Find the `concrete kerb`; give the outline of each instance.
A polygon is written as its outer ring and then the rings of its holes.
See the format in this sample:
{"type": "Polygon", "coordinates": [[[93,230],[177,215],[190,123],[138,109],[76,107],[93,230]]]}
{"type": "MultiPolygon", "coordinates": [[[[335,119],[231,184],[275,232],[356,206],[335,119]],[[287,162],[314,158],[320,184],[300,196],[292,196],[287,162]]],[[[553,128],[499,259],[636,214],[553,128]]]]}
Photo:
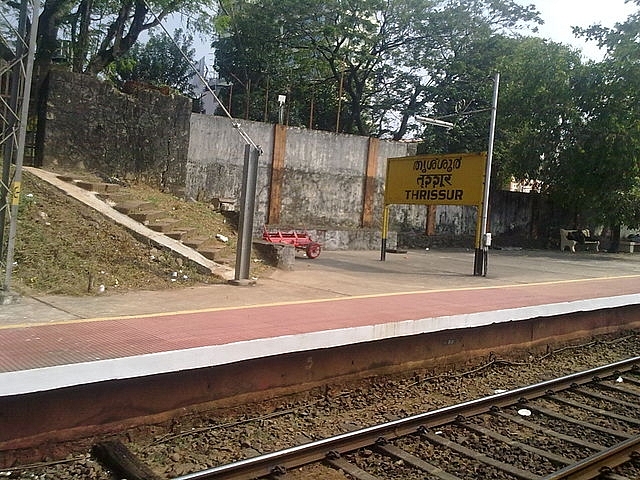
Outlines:
{"type": "Polygon", "coordinates": [[[29,172],[57,188],[63,192],[104,215],[124,227],[139,239],[149,242],[156,247],[168,249],[179,255],[185,260],[223,280],[228,281],[234,279],[234,270],[226,266],[208,259],[198,252],[186,246],[179,241],[171,238],[159,232],[154,231],[111,207],[103,201],[96,197],[96,193],[81,188],[68,182],[59,179],[57,175],[48,171],[32,167],[23,167],[29,172]]]}

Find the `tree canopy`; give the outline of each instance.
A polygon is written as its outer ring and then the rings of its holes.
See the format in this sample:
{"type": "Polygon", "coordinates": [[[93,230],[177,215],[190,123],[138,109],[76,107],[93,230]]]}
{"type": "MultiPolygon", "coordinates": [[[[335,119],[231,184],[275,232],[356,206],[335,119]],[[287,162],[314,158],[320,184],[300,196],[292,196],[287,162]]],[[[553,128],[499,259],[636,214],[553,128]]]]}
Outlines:
{"type": "Polygon", "coordinates": [[[150,83],[159,86],[168,86],[174,88],[188,96],[193,95],[191,80],[193,73],[191,66],[194,62],[195,50],[192,46],[193,40],[192,36],[184,33],[182,29],[177,29],[172,38],[163,33],[159,35],[151,33],[148,41],[144,44],[135,44],[128,53],[113,63],[111,67],[107,70],[110,78],[118,83],[129,81],[138,81],[150,83]]]}
{"type": "Polygon", "coordinates": [[[351,0],[263,0],[258,2],[245,0],[222,0],[217,25],[219,37],[214,43],[220,75],[237,84],[240,88],[234,88],[239,102],[250,106],[245,111],[248,118],[269,118],[269,91],[288,95],[289,124],[366,135],[383,136],[400,139],[408,132],[410,118],[428,108],[430,98],[427,91],[446,75],[447,65],[474,42],[538,19],[533,7],[523,7],[510,0],[351,0]]]}
{"type": "MultiPolygon", "coordinates": [[[[596,25],[586,29],[578,29],[578,33],[598,42],[607,52],[602,62],[588,64],[576,92],[576,96],[581,114],[580,122],[572,127],[558,173],[558,181],[572,186],[570,190],[562,195],[556,190],[556,198],[565,205],[580,202],[588,202],[598,206],[591,214],[592,220],[616,227],[622,224],[634,228],[640,227],[640,9],[625,21],[608,28],[596,25]]],[[[640,7],[640,0],[635,0],[635,4],[640,7]]]]}
{"type": "Polygon", "coordinates": [[[258,0],[220,0],[216,46],[219,74],[233,82],[233,114],[251,119],[277,121],[274,100],[278,94],[287,94],[287,124],[396,139],[422,135],[425,152],[486,150],[492,74],[498,70],[502,75],[493,172],[500,186],[512,178],[534,182],[558,205],[576,211],[576,223],[640,226],[640,173],[637,159],[640,145],[640,47],[640,12],[610,29],[597,25],[575,31],[606,49],[606,56],[601,62],[584,62],[579,52],[567,46],[526,35],[522,27],[534,28],[540,17],[532,6],[524,7],[511,1],[483,0],[258,0]],[[456,126],[450,131],[419,125],[413,120],[416,114],[449,119],[456,126]]]}
{"type": "Polygon", "coordinates": [[[45,0],[38,27],[38,47],[36,57],[36,67],[42,77],[52,62],[59,57],[61,42],[66,42],[69,46],[67,55],[73,71],[95,75],[101,73],[110,65],[127,54],[137,43],[141,34],[156,27],[170,15],[178,13],[188,18],[193,30],[206,31],[210,28],[208,19],[214,8],[214,0],[45,0]]]}
{"type": "MultiPolygon", "coordinates": [[[[513,0],[45,0],[38,31],[36,66],[41,78],[59,53],[61,41],[69,44],[68,60],[73,71],[96,75],[111,75],[118,80],[137,79],[172,86],[188,93],[186,62],[182,62],[180,50],[192,59],[191,35],[197,32],[215,32],[216,70],[228,83],[231,112],[236,117],[266,121],[279,121],[278,97],[285,95],[284,121],[290,125],[393,139],[421,139],[424,152],[486,150],[493,72],[501,73],[493,173],[498,187],[512,178],[536,182],[559,206],[576,211],[576,223],[640,226],[640,98],[640,10],[612,28],[595,25],[574,31],[607,50],[603,61],[585,63],[578,52],[567,46],[526,35],[541,21],[533,5],[523,6],[513,0]],[[178,12],[189,19],[189,34],[179,31],[171,38],[153,31],[159,22],[178,12]],[[455,124],[450,132],[417,123],[415,115],[444,118],[455,124]],[[147,44],[138,43],[142,35],[148,37],[147,44]]],[[[4,2],[3,12],[17,7],[15,2],[4,2]]],[[[629,0],[639,7],[640,0],[629,0]]]]}

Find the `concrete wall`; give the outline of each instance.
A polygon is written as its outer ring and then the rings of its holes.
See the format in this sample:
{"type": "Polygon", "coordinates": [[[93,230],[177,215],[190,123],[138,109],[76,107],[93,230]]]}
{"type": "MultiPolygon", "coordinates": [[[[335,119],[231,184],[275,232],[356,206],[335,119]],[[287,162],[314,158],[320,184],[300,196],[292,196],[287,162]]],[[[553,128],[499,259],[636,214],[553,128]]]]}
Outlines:
{"type": "Polygon", "coordinates": [[[331,226],[335,229],[351,229],[360,227],[364,191],[363,190],[368,148],[368,138],[317,131],[309,131],[291,127],[287,132],[285,166],[283,182],[282,207],[280,219],[283,224],[315,226],[331,226]]]}
{"type": "MultiPolygon", "coordinates": [[[[504,191],[492,191],[490,197],[488,231],[492,233],[493,240],[492,245],[499,248],[514,247],[548,248],[551,240],[555,239],[557,228],[551,225],[558,223],[552,219],[556,217],[543,195],[504,191]]],[[[441,205],[435,207],[435,214],[433,220],[433,235],[425,235],[426,226],[421,215],[410,216],[411,210],[404,210],[402,206],[394,206],[398,213],[406,214],[403,221],[398,224],[398,242],[402,247],[415,248],[446,246],[471,248],[475,247],[475,234],[477,226],[477,206],[457,206],[441,205]]]]}
{"type": "MultiPolygon", "coordinates": [[[[126,178],[132,176],[188,198],[210,201],[216,198],[232,198],[239,202],[246,142],[237,126],[237,120],[190,113],[190,101],[186,98],[143,88],[125,94],[93,78],[64,71],[53,71],[48,82],[46,100],[39,108],[38,149],[40,164],[86,169],[108,175],[126,178]]],[[[264,151],[259,159],[254,229],[257,234],[265,224],[306,228],[327,248],[379,248],[387,158],[414,155],[414,145],[355,136],[239,120],[243,131],[264,151]]],[[[397,233],[399,246],[414,247],[434,245],[473,247],[477,218],[476,207],[438,206],[430,210],[425,206],[393,205],[390,209],[390,230],[397,233]]],[[[543,246],[550,233],[544,225],[550,223],[541,196],[496,191],[491,197],[490,228],[496,243],[528,244],[539,240],[543,246]]]]}
{"type": "MultiPolygon", "coordinates": [[[[376,141],[375,156],[370,155],[370,138],[295,128],[287,128],[282,177],[282,187],[278,224],[322,231],[354,230],[362,226],[363,207],[368,200],[371,204],[373,223],[369,228],[379,230],[382,214],[382,196],[387,157],[405,156],[410,153],[411,145],[397,142],[376,141]],[[372,196],[369,200],[364,199],[368,162],[373,163],[372,196]]],[[[193,113],[191,120],[191,137],[188,156],[186,192],[187,196],[207,201],[219,197],[240,199],[245,143],[229,119],[193,113]]],[[[271,195],[272,166],[274,159],[274,140],[275,126],[257,122],[241,121],[242,128],[263,150],[259,163],[256,209],[253,226],[258,231],[268,220],[269,202],[276,200],[271,195]]]]}
{"type": "MultiPolygon", "coordinates": [[[[190,129],[191,133],[187,159],[185,193],[186,197],[210,202],[213,198],[234,198],[238,203],[240,199],[246,142],[232,122],[225,118],[192,113],[190,129]]],[[[263,153],[259,158],[256,192],[256,209],[253,225],[260,226],[266,222],[266,213],[268,208],[269,190],[273,144],[273,125],[256,122],[242,122],[242,128],[253,141],[262,148],[263,153]]]]}
{"type": "MultiPolygon", "coordinates": [[[[241,121],[242,129],[264,150],[259,162],[254,230],[258,233],[264,223],[275,224],[269,218],[269,210],[276,202],[278,225],[305,228],[328,249],[358,248],[369,249],[379,248],[387,158],[413,155],[413,145],[399,142],[378,141],[363,137],[295,128],[286,128],[257,122],[241,121]],[[274,184],[274,157],[282,156],[281,189],[274,184]],[[363,222],[363,211],[369,208],[371,222],[363,222]],[[283,147],[278,147],[278,138],[282,140],[283,147]]],[[[191,118],[191,137],[188,154],[186,191],[188,196],[206,201],[219,197],[239,199],[241,186],[245,142],[227,118],[195,114],[191,118]]],[[[427,206],[393,205],[390,209],[390,231],[398,233],[397,242],[403,247],[447,246],[474,247],[478,208],[467,206],[436,206],[430,219],[427,206]],[[429,228],[433,235],[424,234],[429,228]]],[[[496,245],[545,246],[548,234],[541,224],[545,216],[544,203],[540,195],[498,191],[491,194],[489,229],[493,234],[496,245]]]]}

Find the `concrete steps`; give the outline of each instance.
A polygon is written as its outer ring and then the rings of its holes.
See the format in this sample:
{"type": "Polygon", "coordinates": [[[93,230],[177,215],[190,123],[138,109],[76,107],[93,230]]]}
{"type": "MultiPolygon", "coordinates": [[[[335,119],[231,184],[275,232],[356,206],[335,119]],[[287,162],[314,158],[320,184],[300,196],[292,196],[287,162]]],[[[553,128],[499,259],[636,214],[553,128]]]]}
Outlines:
{"type": "Polygon", "coordinates": [[[120,202],[112,199],[112,202],[116,202],[113,208],[122,213],[130,216],[131,213],[143,212],[144,211],[153,208],[153,204],[151,202],[139,201],[135,200],[121,201],[120,202]]]}
{"type": "Polygon", "coordinates": [[[175,231],[164,232],[165,235],[176,240],[183,241],[181,240],[186,239],[191,235],[192,235],[195,229],[190,227],[186,228],[181,227],[181,228],[174,230],[175,231]]]}
{"type": "Polygon", "coordinates": [[[152,222],[155,222],[162,218],[166,215],[165,212],[158,210],[151,210],[147,211],[143,210],[144,211],[136,211],[128,213],[128,216],[137,221],[143,224],[147,225],[152,222]]]}
{"type": "Polygon", "coordinates": [[[116,192],[121,189],[121,185],[116,184],[112,183],[100,182],[92,182],[81,180],[77,180],[70,176],[60,175],[59,174],[58,178],[64,181],[75,184],[77,186],[85,190],[105,194],[111,194],[116,192]]]}
{"type": "Polygon", "coordinates": [[[197,251],[204,256],[204,257],[214,261],[219,261],[221,251],[224,250],[224,246],[219,247],[212,245],[203,247],[199,248],[198,247],[197,251]]]}
{"type": "Polygon", "coordinates": [[[186,238],[181,240],[184,245],[190,248],[197,250],[201,247],[209,240],[211,240],[207,237],[202,237],[196,236],[198,237],[194,237],[186,238]]]}
{"type": "Polygon", "coordinates": [[[180,224],[180,220],[169,218],[160,218],[154,221],[146,223],[146,226],[155,231],[162,233],[168,232],[175,231],[176,227],[180,224]]]}
{"type": "Polygon", "coordinates": [[[152,202],[131,199],[119,185],[106,183],[77,180],[69,176],[58,176],[59,179],[76,185],[86,190],[97,193],[99,198],[106,202],[114,209],[153,230],[175,240],[180,241],[183,245],[196,251],[209,260],[228,264],[233,263],[235,257],[226,248],[226,244],[219,241],[212,237],[198,236],[194,234],[196,228],[182,225],[180,220],[167,216],[167,212],[157,209],[152,202]]]}

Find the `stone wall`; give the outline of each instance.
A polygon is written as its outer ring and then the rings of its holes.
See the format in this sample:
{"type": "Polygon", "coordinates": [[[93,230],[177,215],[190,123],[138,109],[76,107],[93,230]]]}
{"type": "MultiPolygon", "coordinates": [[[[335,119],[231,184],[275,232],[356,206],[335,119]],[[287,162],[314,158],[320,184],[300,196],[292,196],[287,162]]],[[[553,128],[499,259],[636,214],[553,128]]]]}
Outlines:
{"type": "Polygon", "coordinates": [[[186,161],[188,148],[191,107],[191,100],[178,94],[164,94],[157,90],[137,85],[127,94],[118,91],[110,84],[85,75],[76,74],[62,70],[51,70],[45,85],[45,91],[38,109],[37,164],[41,166],[58,166],[66,168],[78,168],[121,178],[135,178],[167,191],[182,194],[186,180],[186,161]]]}

